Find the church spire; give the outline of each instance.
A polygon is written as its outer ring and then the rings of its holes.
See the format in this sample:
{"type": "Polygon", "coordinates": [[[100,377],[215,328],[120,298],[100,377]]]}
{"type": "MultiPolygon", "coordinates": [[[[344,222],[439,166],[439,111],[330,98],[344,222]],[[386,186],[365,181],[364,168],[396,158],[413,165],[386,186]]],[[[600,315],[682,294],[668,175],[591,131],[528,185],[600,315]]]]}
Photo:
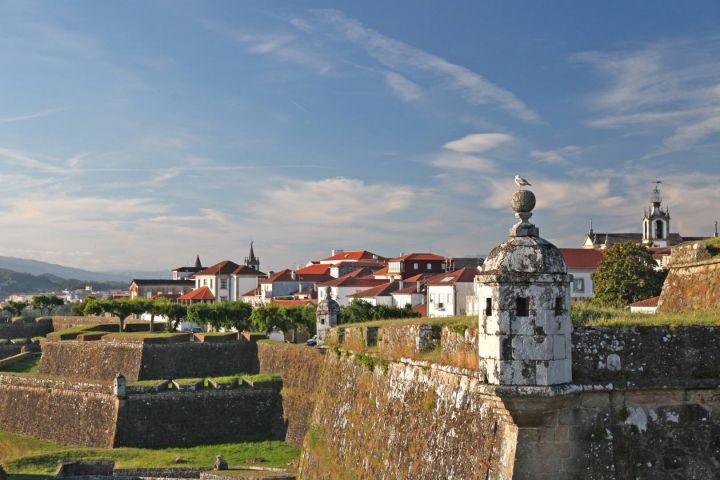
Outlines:
{"type": "Polygon", "coordinates": [[[255,256],[254,247],[254,243],[252,240],[250,243],[250,250],[249,255],[245,259],[245,265],[253,268],[256,270],[260,271],[260,259],[255,256]]]}
{"type": "Polygon", "coordinates": [[[199,255],[196,255],[195,268],[197,269],[201,269],[202,267],[201,261],[200,260],[199,255]]]}

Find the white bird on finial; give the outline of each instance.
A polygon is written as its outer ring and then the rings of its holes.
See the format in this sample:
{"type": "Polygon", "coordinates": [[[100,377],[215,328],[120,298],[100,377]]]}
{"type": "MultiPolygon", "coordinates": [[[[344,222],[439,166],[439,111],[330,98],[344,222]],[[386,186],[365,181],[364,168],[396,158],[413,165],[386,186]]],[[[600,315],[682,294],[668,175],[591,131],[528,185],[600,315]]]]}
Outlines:
{"type": "Polygon", "coordinates": [[[532,184],[522,177],[518,175],[517,174],[514,178],[515,183],[520,187],[526,186],[530,186],[532,184]]]}

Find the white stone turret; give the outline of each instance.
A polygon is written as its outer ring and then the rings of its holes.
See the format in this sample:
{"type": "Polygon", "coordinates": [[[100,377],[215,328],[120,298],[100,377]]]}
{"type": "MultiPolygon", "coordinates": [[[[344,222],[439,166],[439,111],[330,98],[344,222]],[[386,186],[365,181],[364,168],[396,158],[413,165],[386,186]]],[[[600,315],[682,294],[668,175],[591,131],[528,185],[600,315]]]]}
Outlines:
{"type": "Polygon", "coordinates": [[[330,287],[326,287],[324,298],[318,303],[316,311],[316,323],[317,345],[323,345],[327,334],[327,331],[338,324],[340,309],[338,302],[333,299],[330,287]]]}
{"type": "Polygon", "coordinates": [[[529,190],[519,190],[512,196],[512,207],[519,222],[511,228],[509,239],[491,251],[476,279],[475,289],[481,311],[479,315],[479,366],[485,373],[488,383],[502,385],[531,385],[545,386],[572,382],[571,351],[570,287],[572,276],[568,274],[564,260],[558,248],[540,237],[538,228],[529,221],[535,204],[535,195],[529,190]]]}

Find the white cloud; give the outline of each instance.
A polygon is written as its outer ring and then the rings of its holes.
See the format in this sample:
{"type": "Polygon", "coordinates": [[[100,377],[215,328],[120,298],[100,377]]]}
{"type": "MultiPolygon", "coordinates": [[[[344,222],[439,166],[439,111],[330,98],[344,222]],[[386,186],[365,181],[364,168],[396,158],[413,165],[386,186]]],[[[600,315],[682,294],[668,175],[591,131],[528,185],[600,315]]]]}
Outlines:
{"type": "Polygon", "coordinates": [[[419,86],[402,75],[389,71],[385,73],[385,81],[388,86],[398,97],[407,102],[414,102],[420,99],[422,95],[421,90],[419,86]]]}
{"type": "Polygon", "coordinates": [[[595,67],[610,81],[606,89],[592,97],[591,105],[603,116],[590,120],[589,125],[602,128],[615,128],[632,126],[652,127],[651,132],[659,131],[664,138],[662,146],[656,153],[665,153],[688,149],[715,136],[720,132],[720,65],[716,60],[720,52],[720,38],[706,38],[698,41],[661,42],[639,50],[612,53],[600,52],[586,52],[576,55],[575,59],[595,67]]]}
{"type": "Polygon", "coordinates": [[[451,141],[443,145],[443,148],[457,152],[466,153],[481,153],[496,148],[513,140],[513,136],[503,133],[479,133],[467,135],[457,140],[451,141]]]}
{"type": "Polygon", "coordinates": [[[480,153],[484,153],[511,142],[514,138],[510,135],[503,133],[477,133],[467,135],[459,139],[448,142],[443,145],[444,150],[436,154],[430,162],[433,166],[447,170],[466,171],[489,173],[496,169],[495,161],[487,157],[475,155],[480,153]]]}
{"type": "Polygon", "coordinates": [[[67,168],[60,167],[45,159],[40,159],[24,152],[8,148],[0,147],[0,159],[4,159],[9,162],[21,167],[43,171],[48,173],[63,174],[70,172],[67,168]]]}
{"type": "Polygon", "coordinates": [[[432,161],[431,164],[436,167],[451,170],[464,170],[487,173],[495,170],[495,165],[493,161],[489,159],[476,156],[452,152],[438,154],[432,161]]]}
{"type": "Polygon", "coordinates": [[[309,68],[319,75],[328,74],[332,69],[332,63],[316,49],[299,40],[295,35],[280,33],[268,33],[260,34],[248,33],[231,28],[220,22],[204,21],[203,25],[210,30],[227,38],[243,46],[248,53],[271,56],[282,61],[298,64],[309,68]]]}
{"type": "Polygon", "coordinates": [[[531,156],[538,159],[540,162],[552,165],[570,165],[571,163],[569,159],[578,159],[583,152],[581,147],[573,145],[569,145],[558,149],[548,150],[535,150],[531,152],[531,156]]]}
{"type": "Polygon", "coordinates": [[[540,117],[511,92],[489,81],[482,76],[461,65],[455,64],[445,59],[384,35],[365,26],[356,20],[347,17],[338,10],[330,9],[315,10],[316,17],[333,27],[341,36],[367,51],[369,55],[385,66],[395,71],[419,71],[432,74],[441,79],[454,90],[458,92],[470,103],[474,105],[494,104],[520,118],[527,121],[537,121],[540,117]]]}
{"type": "Polygon", "coordinates": [[[34,119],[47,117],[53,115],[62,111],[62,109],[48,109],[30,114],[8,117],[0,117],[0,124],[12,123],[30,120],[34,119]]]}

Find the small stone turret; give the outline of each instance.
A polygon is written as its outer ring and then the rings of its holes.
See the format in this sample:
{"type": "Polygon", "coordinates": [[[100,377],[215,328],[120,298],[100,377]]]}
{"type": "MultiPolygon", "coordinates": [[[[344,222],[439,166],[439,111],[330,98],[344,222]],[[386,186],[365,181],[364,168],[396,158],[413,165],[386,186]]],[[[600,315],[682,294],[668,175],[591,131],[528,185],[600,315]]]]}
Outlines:
{"type": "Polygon", "coordinates": [[[118,373],[114,380],[113,389],[114,395],[120,398],[126,398],[126,386],[127,384],[125,376],[121,373],[118,373]]]}
{"type": "Polygon", "coordinates": [[[316,321],[317,345],[321,345],[324,344],[328,329],[332,328],[338,324],[340,309],[338,302],[332,299],[331,288],[326,286],[324,299],[319,302],[316,311],[316,321]]]}
{"type": "Polygon", "coordinates": [[[529,221],[536,202],[534,194],[526,189],[513,193],[512,206],[518,221],[510,230],[510,238],[490,252],[476,280],[475,288],[481,311],[479,315],[479,365],[486,375],[488,383],[507,385],[553,385],[571,382],[571,351],[570,284],[573,277],[567,273],[566,266],[559,249],[539,236],[539,229],[529,221]]]}

